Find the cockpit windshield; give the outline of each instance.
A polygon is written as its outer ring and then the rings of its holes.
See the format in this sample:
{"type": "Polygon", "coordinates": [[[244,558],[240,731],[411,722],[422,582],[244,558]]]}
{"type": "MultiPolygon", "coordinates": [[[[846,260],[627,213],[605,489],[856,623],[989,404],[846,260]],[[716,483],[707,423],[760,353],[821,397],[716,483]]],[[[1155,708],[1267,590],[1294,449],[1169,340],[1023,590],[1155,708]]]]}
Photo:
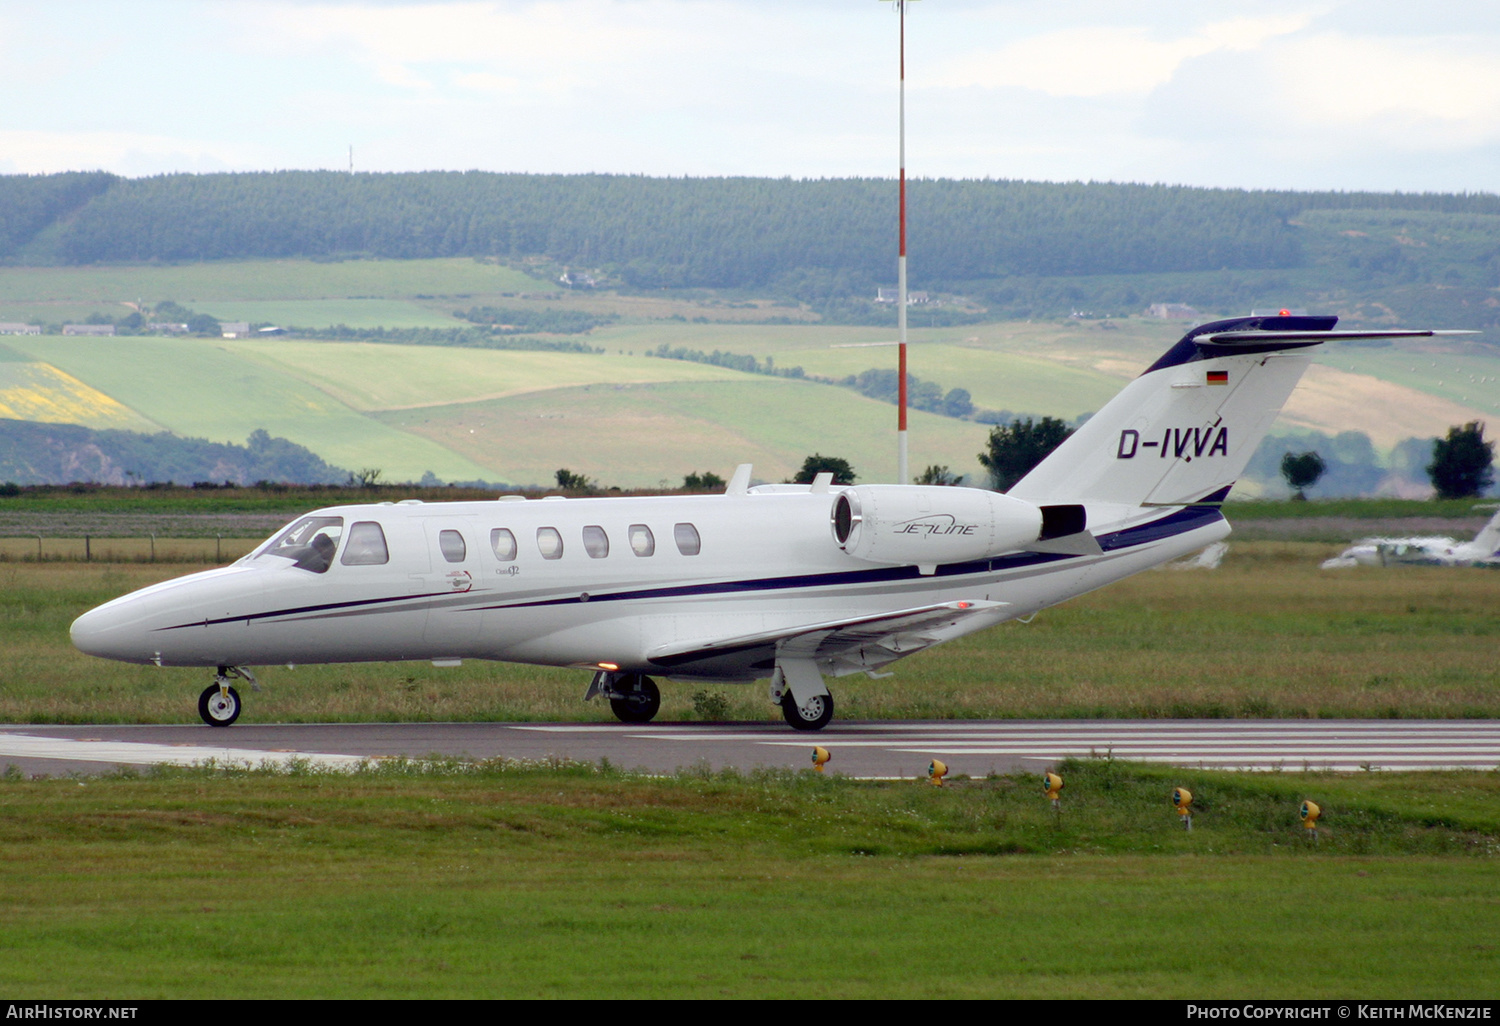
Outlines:
{"type": "Polygon", "coordinates": [[[298,521],[260,549],[252,558],[257,561],[273,556],[292,560],[295,567],[321,574],[328,570],[342,534],[344,525],[342,517],[308,516],[298,521]]]}

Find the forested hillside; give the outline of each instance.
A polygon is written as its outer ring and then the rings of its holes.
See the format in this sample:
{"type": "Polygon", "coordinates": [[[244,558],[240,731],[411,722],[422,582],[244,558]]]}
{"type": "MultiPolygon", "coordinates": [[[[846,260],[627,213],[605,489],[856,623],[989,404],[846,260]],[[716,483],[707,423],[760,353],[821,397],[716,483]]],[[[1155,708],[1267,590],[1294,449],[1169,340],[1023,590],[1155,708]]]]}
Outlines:
{"type": "MultiPolygon", "coordinates": [[[[767,290],[858,320],[847,301],[867,302],[875,286],[893,284],[896,190],[889,179],[817,180],[465,173],[365,174],[278,172],[123,179],[101,173],[0,177],[0,262],[21,263],[200,261],[250,257],[529,257],[602,272],[617,284],[635,288],[713,287],[767,290]]],[[[1491,290],[1500,285],[1500,196],[1249,191],[1100,183],[928,180],[911,182],[910,243],[914,288],[964,294],[999,315],[1026,316],[1092,306],[1125,314],[1153,301],[1183,301],[1221,310],[1268,302],[1350,302],[1396,292],[1393,309],[1462,308],[1464,322],[1475,327],[1500,318],[1491,290]]]]}
{"type": "Polygon", "coordinates": [[[62,484],[81,481],[121,485],[174,481],[183,484],[199,482],[252,484],[261,481],[307,484],[337,484],[350,478],[349,472],[329,465],[306,448],[261,430],[253,433],[244,446],[181,438],[167,433],[151,434],[114,430],[92,430],[81,426],[0,419],[0,481],[18,484],[62,484]]]}

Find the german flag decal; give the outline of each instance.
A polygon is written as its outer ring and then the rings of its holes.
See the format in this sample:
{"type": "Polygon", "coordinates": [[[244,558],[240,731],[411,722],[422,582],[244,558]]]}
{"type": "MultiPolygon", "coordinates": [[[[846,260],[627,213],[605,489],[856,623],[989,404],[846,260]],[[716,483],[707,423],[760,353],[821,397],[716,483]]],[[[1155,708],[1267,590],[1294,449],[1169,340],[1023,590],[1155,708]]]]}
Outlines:
{"type": "Polygon", "coordinates": [[[1211,370],[1206,372],[1207,385],[1228,385],[1228,372],[1221,370],[1217,371],[1211,370]]]}

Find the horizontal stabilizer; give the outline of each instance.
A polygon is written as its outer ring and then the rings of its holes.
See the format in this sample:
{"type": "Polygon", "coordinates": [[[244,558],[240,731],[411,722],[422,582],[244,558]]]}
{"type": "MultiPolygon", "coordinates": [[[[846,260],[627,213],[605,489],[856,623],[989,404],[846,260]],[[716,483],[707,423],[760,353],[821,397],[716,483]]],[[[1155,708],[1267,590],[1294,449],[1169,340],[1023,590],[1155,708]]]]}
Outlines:
{"type": "Polygon", "coordinates": [[[1373,339],[1384,339],[1472,334],[1479,332],[1466,330],[1389,330],[1304,330],[1235,330],[1214,332],[1197,336],[1192,340],[1201,349],[1222,351],[1226,354],[1242,352],[1253,346],[1255,350],[1293,348],[1331,341],[1373,339]]]}
{"type": "Polygon", "coordinates": [[[1042,553],[1070,555],[1101,555],[1103,551],[1094,535],[1085,531],[1072,534],[1038,541],[1024,546],[1024,551],[1042,553]]]}

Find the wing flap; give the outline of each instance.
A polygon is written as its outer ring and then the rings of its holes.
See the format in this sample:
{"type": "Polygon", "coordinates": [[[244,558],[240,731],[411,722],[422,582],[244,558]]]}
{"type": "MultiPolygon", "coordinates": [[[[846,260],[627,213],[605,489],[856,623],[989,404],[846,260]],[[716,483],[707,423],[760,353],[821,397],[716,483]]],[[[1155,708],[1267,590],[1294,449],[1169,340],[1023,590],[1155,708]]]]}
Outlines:
{"type": "Polygon", "coordinates": [[[948,633],[947,629],[971,617],[989,614],[1009,604],[1004,602],[963,600],[856,617],[806,624],[703,642],[662,646],[647,653],[647,659],[657,663],[679,663],[699,657],[708,658],[728,651],[775,644],[779,656],[790,658],[821,659],[851,648],[877,646],[904,654],[934,643],[948,633]]]}

